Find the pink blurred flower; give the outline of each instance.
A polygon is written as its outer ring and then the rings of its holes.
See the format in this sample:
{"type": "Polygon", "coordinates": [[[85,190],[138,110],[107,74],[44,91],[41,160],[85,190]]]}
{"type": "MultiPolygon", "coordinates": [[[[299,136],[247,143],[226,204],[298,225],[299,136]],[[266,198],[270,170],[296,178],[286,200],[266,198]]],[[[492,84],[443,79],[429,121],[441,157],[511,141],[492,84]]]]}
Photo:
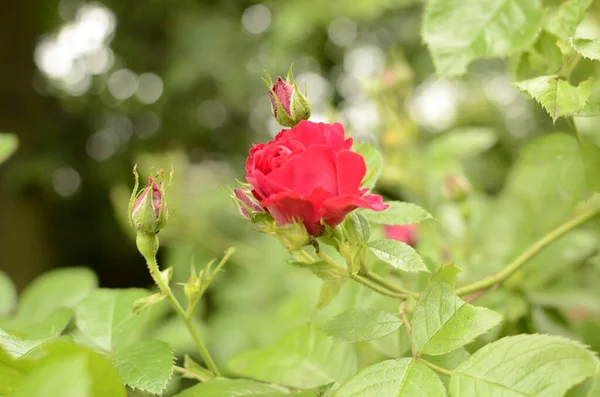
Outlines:
{"type": "Polygon", "coordinates": [[[391,239],[403,242],[409,245],[414,247],[416,242],[417,224],[411,224],[409,225],[384,225],[384,232],[387,239],[391,239]]]}

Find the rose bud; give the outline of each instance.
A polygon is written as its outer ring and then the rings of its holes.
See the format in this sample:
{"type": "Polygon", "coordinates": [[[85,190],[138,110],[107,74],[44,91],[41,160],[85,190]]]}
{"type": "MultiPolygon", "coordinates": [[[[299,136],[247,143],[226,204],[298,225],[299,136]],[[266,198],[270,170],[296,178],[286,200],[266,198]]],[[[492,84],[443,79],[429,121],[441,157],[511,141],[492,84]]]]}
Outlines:
{"type": "Polygon", "coordinates": [[[415,246],[416,240],[416,236],[417,228],[416,224],[412,224],[408,225],[384,225],[384,233],[387,239],[397,240],[405,243],[413,247],[415,246]]]}
{"type": "Polygon", "coordinates": [[[257,213],[264,213],[264,209],[254,200],[256,200],[252,195],[250,190],[246,189],[237,188],[233,190],[233,194],[230,196],[233,200],[239,213],[245,218],[249,220],[253,219],[257,213]]]}
{"type": "Polygon", "coordinates": [[[271,78],[268,74],[264,80],[269,90],[269,94],[272,107],[272,111],[273,115],[280,125],[287,127],[293,127],[303,120],[307,120],[311,114],[311,107],[306,96],[306,92],[302,94],[297,85],[294,79],[291,66],[285,80],[279,76],[274,84],[271,78]]]}
{"type": "Polygon", "coordinates": [[[149,177],[147,186],[142,191],[138,193],[139,177],[135,168],[134,173],[136,179],[129,206],[130,223],[137,231],[147,235],[155,235],[165,226],[168,216],[168,211],[166,203],[166,191],[169,186],[165,187],[164,178],[164,174],[162,170],[158,172],[155,178],[149,177]]]}
{"type": "Polygon", "coordinates": [[[346,139],[342,125],[338,123],[330,124],[302,121],[291,129],[281,131],[270,143],[253,145],[246,162],[246,180],[253,188],[252,193],[262,206],[275,220],[280,226],[298,221],[303,223],[307,231],[314,236],[322,235],[326,225],[332,227],[339,225],[350,212],[357,208],[363,208],[379,211],[385,210],[388,206],[384,204],[381,195],[368,194],[369,188],[360,188],[366,173],[366,165],[364,157],[360,154],[351,150],[353,143],[352,137],[346,139]]]}
{"type": "Polygon", "coordinates": [[[448,175],[444,180],[443,187],[444,196],[449,200],[458,202],[464,200],[469,194],[471,190],[471,186],[468,180],[463,175],[459,174],[448,175]]]}

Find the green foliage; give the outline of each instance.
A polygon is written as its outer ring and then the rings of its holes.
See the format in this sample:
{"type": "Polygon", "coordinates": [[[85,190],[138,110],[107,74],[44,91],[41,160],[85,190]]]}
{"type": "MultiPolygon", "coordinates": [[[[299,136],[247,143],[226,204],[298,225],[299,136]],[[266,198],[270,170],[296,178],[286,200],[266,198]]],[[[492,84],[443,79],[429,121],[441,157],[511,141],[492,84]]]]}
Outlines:
{"type": "Polygon", "coordinates": [[[434,218],[427,211],[415,204],[406,202],[392,201],[386,203],[390,206],[386,210],[378,212],[370,211],[365,211],[362,213],[369,222],[380,224],[397,225],[404,225],[417,223],[434,218]]]}
{"type": "Polygon", "coordinates": [[[201,383],[189,388],[178,394],[174,397],[259,397],[257,396],[272,397],[289,396],[289,392],[282,388],[276,386],[245,379],[216,379],[205,383],[201,383]]]}
{"type": "Polygon", "coordinates": [[[16,393],[12,394],[13,397],[44,397],[51,396],[78,397],[92,397],[90,392],[91,380],[86,368],[86,357],[83,355],[75,355],[70,357],[58,360],[50,360],[41,365],[29,375],[28,380],[16,393]]]}
{"type": "Polygon", "coordinates": [[[340,382],[356,372],[357,366],[357,357],[352,345],[338,342],[317,331],[305,326],[289,331],[272,345],[264,348],[244,353],[232,359],[229,363],[229,368],[233,373],[265,382],[271,382],[297,388],[310,388],[336,381],[340,382]]]}
{"type": "Polygon", "coordinates": [[[545,10],[542,24],[544,29],[561,39],[566,40],[573,36],[576,28],[583,19],[585,15],[585,11],[591,4],[593,0],[568,0],[557,6],[547,7],[545,10]]]}
{"type": "Polygon", "coordinates": [[[376,309],[351,309],[338,315],[326,323],[321,329],[326,334],[337,339],[353,342],[361,342],[379,339],[398,329],[402,323],[398,317],[384,311],[376,309]]]}
{"type": "Polygon", "coordinates": [[[361,184],[362,187],[367,188],[373,188],[375,185],[382,171],[383,165],[383,158],[378,149],[367,143],[357,141],[353,143],[353,151],[354,151],[360,154],[364,157],[366,165],[366,173],[361,184]]]}
{"type": "Polygon", "coordinates": [[[13,153],[17,149],[18,145],[18,139],[15,135],[11,134],[4,133],[0,133],[0,164],[7,160],[13,153]]]}
{"type": "Polygon", "coordinates": [[[555,122],[559,117],[571,115],[584,108],[591,94],[592,84],[592,80],[587,80],[581,83],[576,87],[572,86],[566,81],[556,76],[542,76],[529,80],[523,81],[516,83],[516,87],[526,92],[538,102],[542,105],[555,122]]]}
{"type": "Polygon", "coordinates": [[[590,59],[595,60],[600,60],[600,39],[572,39],[571,44],[575,50],[583,56],[590,59]]]}
{"type": "Polygon", "coordinates": [[[410,358],[403,358],[394,360],[389,360],[367,367],[342,385],[335,395],[339,397],[369,397],[392,396],[437,397],[446,397],[446,391],[441,381],[433,371],[420,362],[410,358]]]}
{"type": "Polygon", "coordinates": [[[141,331],[146,317],[144,313],[136,315],[133,311],[133,303],[137,300],[148,295],[148,291],[141,289],[127,289],[123,290],[111,289],[97,289],[89,294],[75,309],[76,324],[81,333],[97,347],[105,351],[111,351],[135,339],[141,331]]]}
{"type": "Polygon", "coordinates": [[[36,396],[65,395],[97,397],[113,396],[118,397],[126,397],[126,391],[115,368],[101,355],[91,350],[73,343],[70,339],[64,337],[41,344],[25,356],[15,360],[0,350],[0,392],[9,396],[36,396]],[[83,378],[85,382],[80,383],[75,379],[70,378],[83,378]]]}
{"type": "Polygon", "coordinates": [[[426,288],[420,295],[415,307],[412,321],[414,344],[417,354],[438,355],[448,353],[472,341],[478,336],[488,331],[501,322],[502,318],[498,313],[485,308],[476,307],[463,301],[454,295],[453,290],[456,280],[458,269],[452,266],[446,266],[433,276],[426,288]]]}
{"type": "Polygon", "coordinates": [[[465,73],[470,62],[479,58],[504,57],[521,50],[532,44],[539,28],[542,15],[539,2],[534,0],[432,0],[427,3],[423,25],[423,38],[431,53],[437,72],[440,76],[455,76],[465,73]]]}
{"type": "Polygon", "coordinates": [[[91,290],[97,286],[97,279],[94,273],[90,269],[82,268],[65,268],[51,271],[42,275],[24,290],[20,298],[19,306],[15,316],[16,320],[31,322],[43,320],[58,308],[63,307],[73,308],[83,299],[89,294],[91,290]]]}
{"type": "Polygon", "coordinates": [[[9,315],[13,311],[16,306],[17,302],[17,297],[16,290],[12,282],[8,276],[4,272],[0,271],[0,318],[9,315]]]}
{"type": "Polygon", "coordinates": [[[173,364],[174,358],[171,347],[167,344],[163,342],[155,340],[148,340],[136,342],[116,350],[114,354],[110,357],[112,363],[118,371],[121,378],[130,388],[137,389],[154,394],[161,394],[167,387],[173,371],[173,364]]]}
{"type": "Polygon", "coordinates": [[[422,259],[412,247],[402,242],[388,239],[371,241],[368,245],[370,250],[376,257],[395,268],[401,270],[409,272],[417,272],[421,271],[428,272],[428,269],[422,259]]]}
{"type": "Polygon", "coordinates": [[[477,127],[468,127],[470,128],[457,129],[444,134],[436,138],[428,145],[426,154],[429,160],[438,162],[461,159],[469,156],[473,156],[481,153],[491,148],[497,141],[497,135],[495,131],[489,128],[477,127]]]}
{"type": "Polygon", "coordinates": [[[490,397],[531,395],[536,396],[561,396],[571,387],[588,377],[596,375],[600,370],[599,362],[595,355],[576,342],[555,336],[541,335],[520,335],[503,338],[479,350],[456,369],[451,377],[450,386],[450,395],[455,396],[485,395],[490,397]]]}

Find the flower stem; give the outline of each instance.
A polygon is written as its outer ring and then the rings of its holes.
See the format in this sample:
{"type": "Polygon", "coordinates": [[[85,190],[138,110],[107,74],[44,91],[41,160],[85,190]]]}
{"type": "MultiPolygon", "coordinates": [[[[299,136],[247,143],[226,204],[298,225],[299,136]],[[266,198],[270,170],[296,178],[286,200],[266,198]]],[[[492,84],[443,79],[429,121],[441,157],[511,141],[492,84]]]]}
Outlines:
{"type": "Polygon", "coordinates": [[[174,366],[173,368],[175,372],[176,372],[182,375],[187,378],[194,379],[195,379],[201,382],[205,382],[214,377],[214,375],[207,371],[203,371],[202,373],[189,370],[189,369],[178,366],[174,366]]]}
{"type": "Polygon", "coordinates": [[[455,290],[456,295],[467,295],[483,289],[488,288],[507,279],[517,271],[527,262],[548,245],[571,230],[588,221],[600,213],[600,206],[581,212],[576,216],[562,224],[529,247],[509,264],[509,265],[499,272],[476,282],[469,284],[455,290]]]}
{"type": "Polygon", "coordinates": [[[424,364],[432,369],[441,373],[449,376],[453,374],[453,371],[438,366],[432,363],[421,358],[418,358],[418,360],[424,364]]]}
{"type": "MultiPolygon", "coordinates": [[[[349,273],[348,277],[355,281],[380,294],[396,299],[405,299],[407,295],[389,290],[383,287],[372,282],[366,278],[358,274],[353,274],[349,273]]],[[[347,273],[347,269],[321,250],[316,253],[320,258],[334,268],[338,270],[343,273],[347,273]]]]}
{"type": "Polygon", "coordinates": [[[410,296],[417,297],[418,293],[411,291],[400,286],[390,282],[386,280],[382,277],[375,273],[368,271],[366,271],[363,275],[368,279],[392,291],[410,296]]]}
{"type": "MultiPolygon", "coordinates": [[[[154,255],[144,255],[152,277],[162,293],[166,295],[173,308],[185,325],[197,346],[206,364],[215,376],[220,376],[220,373],[216,365],[202,339],[198,330],[190,317],[187,316],[185,311],[173,293],[170,287],[161,274],[155,257],[154,255]]],[[[153,238],[157,240],[159,239],[155,236],[146,236],[150,239],[153,238]]],[[[158,247],[158,243],[156,240],[156,247],[158,247]]]]}
{"type": "Polygon", "coordinates": [[[399,310],[401,315],[404,327],[406,328],[407,336],[409,340],[411,351],[413,358],[417,358],[417,353],[413,342],[412,335],[412,329],[407,314],[406,300],[405,300],[401,302],[399,310]]]}

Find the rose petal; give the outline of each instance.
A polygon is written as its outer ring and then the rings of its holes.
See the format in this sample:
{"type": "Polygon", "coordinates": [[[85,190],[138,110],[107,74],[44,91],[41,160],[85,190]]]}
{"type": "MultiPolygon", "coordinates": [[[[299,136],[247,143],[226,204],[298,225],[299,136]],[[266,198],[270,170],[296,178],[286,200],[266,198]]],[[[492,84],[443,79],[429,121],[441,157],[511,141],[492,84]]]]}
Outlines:
{"type": "Polygon", "coordinates": [[[290,190],[274,181],[270,177],[265,175],[261,171],[257,170],[254,173],[253,183],[247,178],[248,182],[254,187],[254,191],[256,192],[255,196],[257,196],[259,200],[263,200],[268,197],[272,195],[284,192],[290,191],[290,190]]]}
{"type": "Polygon", "coordinates": [[[350,149],[353,142],[351,138],[344,140],[345,133],[343,127],[340,123],[329,124],[323,123],[316,123],[304,120],[289,130],[283,130],[277,134],[275,140],[284,139],[289,139],[300,142],[306,147],[317,145],[327,145],[335,152],[344,149],[350,149]]]}
{"type": "Polygon", "coordinates": [[[367,195],[362,197],[356,196],[343,196],[333,197],[325,200],[319,211],[319,215],[323,220],[324,222],[330,226],[335,226],[342,222],[347,214],[357,208],[365,208],[377,211],[381,211],[387,209],[388,205],[383,203],[382,197],[378,195],[367,195]]]}
{"type": "Polygon", "coordinates": [[[346,150],[342,150],[337,153],[336,160],[337,173],[338,193],[340,196],[347,195],[357,195],[359,191],[360,185],[366,173],[366,165],[363,156],[354,152],[346,150]]]}
{"type": "Polygon", "coordinates": [[[268,199],[262,201],[261,205],[267,209],[279,225],[284,225],[295,220],[302,220],[308,232],[314,235],[320,234],[318,223],[317,211],[314,205],[309,200],[303,199],[292,192],[284,192],[270,196],[268,199]]]}
{"type": "Polygon", "coordinates": [[[333,156],[330,148],[326,146],[313,146],[308,148],[301,154],[291,159],[280,168],[270,173],[268,177],[272,181],[296,193],[300,196],[307,196],[318,187],[320,187],[334,194],[337,192],[337,172],[333,156]]]}

